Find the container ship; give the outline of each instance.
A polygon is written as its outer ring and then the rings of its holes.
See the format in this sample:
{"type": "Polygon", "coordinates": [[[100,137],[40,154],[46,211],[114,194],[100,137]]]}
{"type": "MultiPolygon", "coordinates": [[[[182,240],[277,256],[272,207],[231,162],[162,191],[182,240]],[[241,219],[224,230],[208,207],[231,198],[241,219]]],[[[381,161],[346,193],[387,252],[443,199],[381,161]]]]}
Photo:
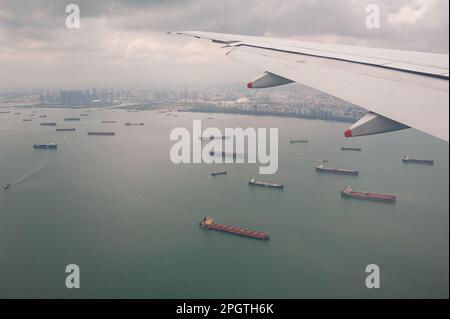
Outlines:
{"type": "Polygon", "coordinates": [[[214,177],[215,176],[223,175],[227,175],[227,171],[222,171],[220,172],[214,172],[210,174],[210,175],[214,177]]]}
{"type": "Polygon", "coordinates": [[[271,237],[267,233],[255,231],[240,227],[230,226],[232,225],[221,224],[215,223],[214,219],[209,217],[205,217],[200,223],[200,227],[204,229],[211,230],[216,230],[224,232],[242,236],[251,238],[265,240],[267,240],[271,237]]]}
{"type": "Polygon", "coordinates": [[[403,163],[409,164],[408,163],[416,164],[433,165],[434,165],[434,160],[422,159],[417,159],[411,158],[408,156],[406,156],[402,159],[403,163]]]}
{"type": "Polygon", "coordinates": [[[35,149],[57,149],[57,144],[53,143],[37,143],[33,145],[34,150],[35,149]]]}
{"type": "Polygon", "coordinates": [[[357,147],[343,147],[345,146],[341,147],[341,150],[344,151],[362,151],[362,149],[357,147]]]}
{"type": "Polygon", "coordinates": [[[126,121],[125,126],[144,126],[144,123],[133,123],[127,122],[126,121]]]}
{"type": "Polygon", "coordinates": [[[63,120],[68,121],[80,121],[80,118],[74,117],[68,117],[70,118],[66,118],[63,120]]]}
{"type": "Polygon", "coordinates": [[[90,136],[114,136],[115,134],[115,132],[88,132],[87,134],[90,136]]]}
{"type": "Polygon", "coordinates": [[[353,191],[351,187],[345,186],[341,191],[341,196],[359,199],[375,201],[386,202],[391,203],[395,203],[397,199],[396,195],[385,194],[381,194],[366,192],[361,192],[353,191]]]}
{"type": "Polygon", "coordinates": [[[57,124],[58,123],[50,122],[44,122],[39,124],[42,126],[56,126],[57,124]]]}
{"type": "Polygon", "coordinates": [[[321,165],[316,166],[316,171],[319,172],[336,174],[341,175],[348,175],[355,176],[359,175],[359,171],[355,170],[344,169],[336,168],[328,168],[321,164],[321,165]]]}
{"type": "Polygon", "coordinates": [[[56,131],[59,132],[75,131],[77,129],[73,128],[57,128],[56,131]]]}
{"type": "Polygon", "coordinates": [[[253,176],[249,181],[249,185],[256,186],[266,187],[280,189],[284,189],[284,185],[270,182],[266,181],[257,181],[253,176]]]}

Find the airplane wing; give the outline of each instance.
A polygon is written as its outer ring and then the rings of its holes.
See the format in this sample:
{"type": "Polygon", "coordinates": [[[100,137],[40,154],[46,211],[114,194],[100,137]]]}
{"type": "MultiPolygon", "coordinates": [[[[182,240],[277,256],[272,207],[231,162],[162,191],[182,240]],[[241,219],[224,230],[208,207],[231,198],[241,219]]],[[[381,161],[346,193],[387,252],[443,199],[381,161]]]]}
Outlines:
{"type": "Polygon", "coordinates": [[[370,112],[345,132],[346,137],[369,135],[398,130],[411,127],[449,142],[449,55],[352,46],[325,44],[260,37],[193,31],[183,31],[172,33],[210,40],[229,49],[227,55],[265,71],[262,75],[248,84],[249,88],[263,88],[298,82],[364,108],[370,112]]]}

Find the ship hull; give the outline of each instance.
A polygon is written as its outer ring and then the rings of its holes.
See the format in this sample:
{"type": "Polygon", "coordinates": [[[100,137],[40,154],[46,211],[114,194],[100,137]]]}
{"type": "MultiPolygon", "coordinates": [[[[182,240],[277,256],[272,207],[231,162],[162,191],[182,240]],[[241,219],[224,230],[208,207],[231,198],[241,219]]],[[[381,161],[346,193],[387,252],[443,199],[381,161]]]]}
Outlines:
{"type": "Polygon", "coordinates": [[[338,175],[343,175],[356,176],[360,175],[358,171],[346,170],[339,169],[325,168],[320,168],[316,167],[316,171],[320,173],[326,173],[338,175]]]}
{"type": "Polygon", "coordinates": [[[360,148],[355,148],[341,147],[341,150],[344,151],[354,151],[359,152],[363,150],[360,148]]]}
{"type": "Polygon", "coordinates": [[[214,172],[216,173],[211,173],[211,176],[215,177],[216,176],[223,175],[227,175],[227,172],[214,172]]]}
{"type": "Polygon", "coordinates": [[[114,136],[115,134],[115,132],[88,132],[87,134],[90,136],[114,136]]]}
{"type": "Polygon", "coordinates": [[[204,222],[200,222],[200,227],[207,230],[215,230],[240,236],[250,238],[261,240],[268,240],[270,237],[267,233],[259,232],[247,229],[241,227],[237,227],[223,224],[205,224],[204,222]]]}
{"type": "Polygon", "coordinates": [[[411,159],[402,159],[403,163],[408,164],[413,164],[430,165],[434,165],[434,161],[433,160],[429,160],[411,159]]]}
{"type": "Polygon", "coordinates": [[[51,150],[57,149],[57,145],[44,145],[46,144],[40,145],[36,144],[32,146],[34,147],[32,148],[37,149],[53,149],[51,150]]]}
{"type": "Polygon", "coordinates": [[[372,201],[390,203],[395,203],[398,197],[394,195],[374,194],[359,192],[351,192],[341,191],[341,196],[351,198],[372,201]]]}
{"type": "Polygon", "coordinates": [[[56,129],[57,132],[69,132],[70,131],[71,132],[77,130],[75,128],[71,129],[73,128],[69,129],[56,129]]]}
{"type": "Polygon", "coordinates": [[[267,182],[263,182],[253,181],[255,182],[249,181],[249,185],[254,186],[269,188],[278,189],[284,189],[284,185],[279,184],[275,184],[267,182]]]}

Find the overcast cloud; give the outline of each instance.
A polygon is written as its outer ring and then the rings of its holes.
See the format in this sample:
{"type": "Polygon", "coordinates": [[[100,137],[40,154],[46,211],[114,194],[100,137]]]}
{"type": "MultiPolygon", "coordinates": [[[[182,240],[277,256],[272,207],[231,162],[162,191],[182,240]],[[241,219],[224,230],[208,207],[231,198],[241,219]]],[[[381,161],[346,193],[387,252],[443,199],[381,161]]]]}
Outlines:
{"type": "Polygon", "coordinates": [[[63,1],[37,0],[0,0],[0,88],[29,87],[48,87],[142,85],[149,83],[198,84],[216,82],[245,82],[258,74],[258,70],[243,65],[225,57],[219,47],[208,42],[165,34],[171,30],[196,30],[291,38],[303,40],[362,45],[412,50],[448,53],[449,39],[449,0],[245,0],[190,0],[154,1],[132,0],[63,1]],[[81,12],[81,28],[77,30],[65,28],[65,6],[70,3],[79,4],[81,12]],[[378,4],[381,9],[381,28],[368,30],[365,25],[367,15],[365,8],[368,3],[378,4]]]}

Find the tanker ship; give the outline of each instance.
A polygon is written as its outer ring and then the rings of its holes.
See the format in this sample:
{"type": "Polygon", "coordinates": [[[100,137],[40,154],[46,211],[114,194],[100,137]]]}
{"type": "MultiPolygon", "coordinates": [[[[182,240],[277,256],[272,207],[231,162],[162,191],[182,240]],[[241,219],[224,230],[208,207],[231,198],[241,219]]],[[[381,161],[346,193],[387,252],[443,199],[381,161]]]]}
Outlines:
{"type": "Polygon", "coordinates": [[[355,170],[344,169],[336,168],[328,168],[321,164],[321,165],[316,166],[316,171],[319,172],[336,174],[341,175],[350,175],[355,176],[359,175],[359,171],[355,170]]]}
{"type": "Polygon", "coordinates": [[[224,232],[242,236],[256,239],[267,240],[270,238],[269,234],[262,232],[255,231],[240,227],[230,226],[232,225],[221,224],[215,223],[214,219],[210,217],[205,217],[200,223],[200,227],[207,230],[216,230],[224,232]]]}
{"type": "Polygon", "coordinates": [[[115,134],[115,132],[99,132],[95,131],[95,132],[92,131],[87,133],[89,136],[114,136],[115,134]]]}
{"type": "Polygon", "coordinates": [[[57,149],[57,144],[53,143],[37,143],[33,145],[34,150],[35,149],[57,149]]]}
{"type": "Polygon", "coordinates": [[[227,175],[227,171],[221,171],[217,172],[212,172],[210,175],[214,177],[216,176],[223,175],[227,175]]]}
{"type": "Polygon", "coordinates": [[[290,143],[293,144],[304,144],[309,143],[309,140],[305,139],[290,139],[290,143]]]}
{"type": "Polygon", "coordinates": [[[408,155],[404,157],[402,161],[406,164],[410,163],[415,164],[433,165],[434,165],[434,160],[422,159],[418,159],[410,158],[408,155]]]}
{"type": "Polygon", "coordinates": [[[341,190],[341,196],[346,197],[365,200],[378,201],[382,202],[395,203],[397,199],[397,195],[383,194],[374,193],[366,192],[361,192],[353,191],[351,187],[347,186],[341,190]]]}
{"type": "Polygon", "coordinates": [[[57,128],[56,131],[59,132],[75,131],[77,130],[74,128],[57,128]]]}
{"type": "Polygon", "coordinates": [[[266,187],[279,189],[283,189],[284,187],[284,185],[270,182],[266,181],[257,181],[253,176],[249,181],[249,185],[256,186],[266,187]]]}
{"type": "Polygon", "coordinates": [[[362,151],[362,149],[357,147],[348,147],[342,146],[341,149],[343,151],[362,151]]]}

